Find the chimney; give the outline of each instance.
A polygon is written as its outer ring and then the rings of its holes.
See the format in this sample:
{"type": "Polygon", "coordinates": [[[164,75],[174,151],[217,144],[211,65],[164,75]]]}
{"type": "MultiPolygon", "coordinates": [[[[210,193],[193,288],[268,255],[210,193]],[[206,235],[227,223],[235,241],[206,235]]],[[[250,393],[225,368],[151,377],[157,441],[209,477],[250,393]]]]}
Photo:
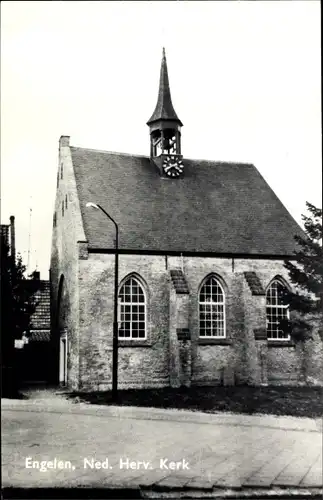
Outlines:
{"type": "Polygon", "coordinates": [[[11,255],[15,263],[16,256],[15,239],[15,218],[14,216],[10,216],[10,247],[11,255]]]}
{"type": "Polygon", "coordinates": [[[59,146],[62,147],[69,147],[70,136],[61,136],[59,140],[59,146]]]}

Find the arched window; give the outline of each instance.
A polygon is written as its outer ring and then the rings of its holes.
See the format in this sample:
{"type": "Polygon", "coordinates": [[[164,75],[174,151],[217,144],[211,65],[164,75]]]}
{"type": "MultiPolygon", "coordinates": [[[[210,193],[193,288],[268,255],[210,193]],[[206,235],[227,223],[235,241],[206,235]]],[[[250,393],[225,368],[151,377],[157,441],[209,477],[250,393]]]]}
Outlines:
{"type": "Polygon", "coordinates": [[[271,283],[267,290],[266,297],[266,306],[267,328],[267,338],[271,340],[289,340],[289,334],[284,332],[280,324],[282,319],[289,319],[289,311],[284,298],[287,288],[282,282],[275,278],[271,283]]]}
{"type": "Polygon", "coordinates": [[[122,286],[119,293],[119,312],[120,316],[119,339],[142,339],[146,338],[146,297],[145,292],[140,282],[134,276],[130,276],[122,286]]]}
{"type": "Polygon", "coordinates": [[[199,328],[201,337],[212,337],[221,338],[225,337],[225,296],[223,288],[217,279],[213,276],[210,276],[204,283],[200,291],[199,298],[199,328]]]}

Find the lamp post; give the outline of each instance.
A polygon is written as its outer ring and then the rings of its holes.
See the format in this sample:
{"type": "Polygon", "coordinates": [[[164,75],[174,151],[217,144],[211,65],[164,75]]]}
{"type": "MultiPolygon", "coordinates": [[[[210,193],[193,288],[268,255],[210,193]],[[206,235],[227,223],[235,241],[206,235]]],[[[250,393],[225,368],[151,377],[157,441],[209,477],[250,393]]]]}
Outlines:
{"type": "Polygon", "coordinates": [[[112,363],[112,399],[115,403],[118,398],[118,265],[119,247],[118,240],[119,232],[118,225],[115,221],[100,205],[90,202],[89,201],[86,205],[87,208],[91,207],[102,211],[113,223],[115,227],[116,234],[115,243],[115,261],[114,284],[114,304],[113,327],[113,340],[112,363]]]}

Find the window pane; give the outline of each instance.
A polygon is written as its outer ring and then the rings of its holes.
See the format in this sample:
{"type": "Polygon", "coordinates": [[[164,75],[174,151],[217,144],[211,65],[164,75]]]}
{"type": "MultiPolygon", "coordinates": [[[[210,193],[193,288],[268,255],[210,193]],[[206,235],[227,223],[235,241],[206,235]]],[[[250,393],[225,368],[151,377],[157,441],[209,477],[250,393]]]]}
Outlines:
{"type": "Polygon", "coordinates": [[[200,305],[199,306],[200,332],[200,336],[225,336],[224,313],[224,294],[221,285],[215,277],[210,277],[202,287],[199,298],[200,305]]]}
{"type": "Polygon", "coordinates": [[[224,314],[224,294],[221,286],[217,279],[213,276],[204,283],[201,289],[199,300],[200,304],[200,336],[211,336],[216,337],[218,336],[225,337],[224,314]]]}
{"type": "Polygon", "coordinates": [[[146,312],[145,295],[141,285],[134,277],[131,277],[121,288],[119,295],[120,303],[120,314],[121,326],[119,330],[119,336],[122,338],[146,338],[145,326],[146,312]]]}
{"type": "Polygon", "coordinates": [[[281,283],[275,279],[272,283],[267,291],[266,298],[267,335],[268,339],[289,339],[288,333],[283,332],[280,325],[282,319],[288,319],[288,306],[286,306],[284,298],[287,291],[286,287],[281,283]]]}

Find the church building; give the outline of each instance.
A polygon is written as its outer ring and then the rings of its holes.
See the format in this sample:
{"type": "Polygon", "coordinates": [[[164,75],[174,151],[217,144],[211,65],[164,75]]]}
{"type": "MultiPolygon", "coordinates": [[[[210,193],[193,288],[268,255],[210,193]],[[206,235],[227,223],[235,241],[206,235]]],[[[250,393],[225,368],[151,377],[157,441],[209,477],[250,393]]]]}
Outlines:
{"type": "Polygon", "coordinates": [[[298,385],[304,382],[304,368],[308,380],[323,384],[322,342],[316,336],[304,346],[298,346],[280,327],[280,319],[288,317],[289,311],[282,298],[283,290],[291,287],[283,259],[293,259],[295,247],[294,235],[304,233],[255,167],[251,164],[189,159],[181,146],[182,123],[172,104],[165,51],[163,51],[157,105],[147,124],[150,137],[150,149],[145,156],[73,147],[67,135],[59,139],[59,161],[51,253],[52,350],[60,382],[70,389],[84,391],[111,389],[115,291],[118,298],[117,324],[118,336],[118,387],[123,388],[179,387],[192,385],[243,384],[261,385],[274,384],[298,385]],[[116,270],[116,243],[118,243],[118,265],[116,270]]]}

